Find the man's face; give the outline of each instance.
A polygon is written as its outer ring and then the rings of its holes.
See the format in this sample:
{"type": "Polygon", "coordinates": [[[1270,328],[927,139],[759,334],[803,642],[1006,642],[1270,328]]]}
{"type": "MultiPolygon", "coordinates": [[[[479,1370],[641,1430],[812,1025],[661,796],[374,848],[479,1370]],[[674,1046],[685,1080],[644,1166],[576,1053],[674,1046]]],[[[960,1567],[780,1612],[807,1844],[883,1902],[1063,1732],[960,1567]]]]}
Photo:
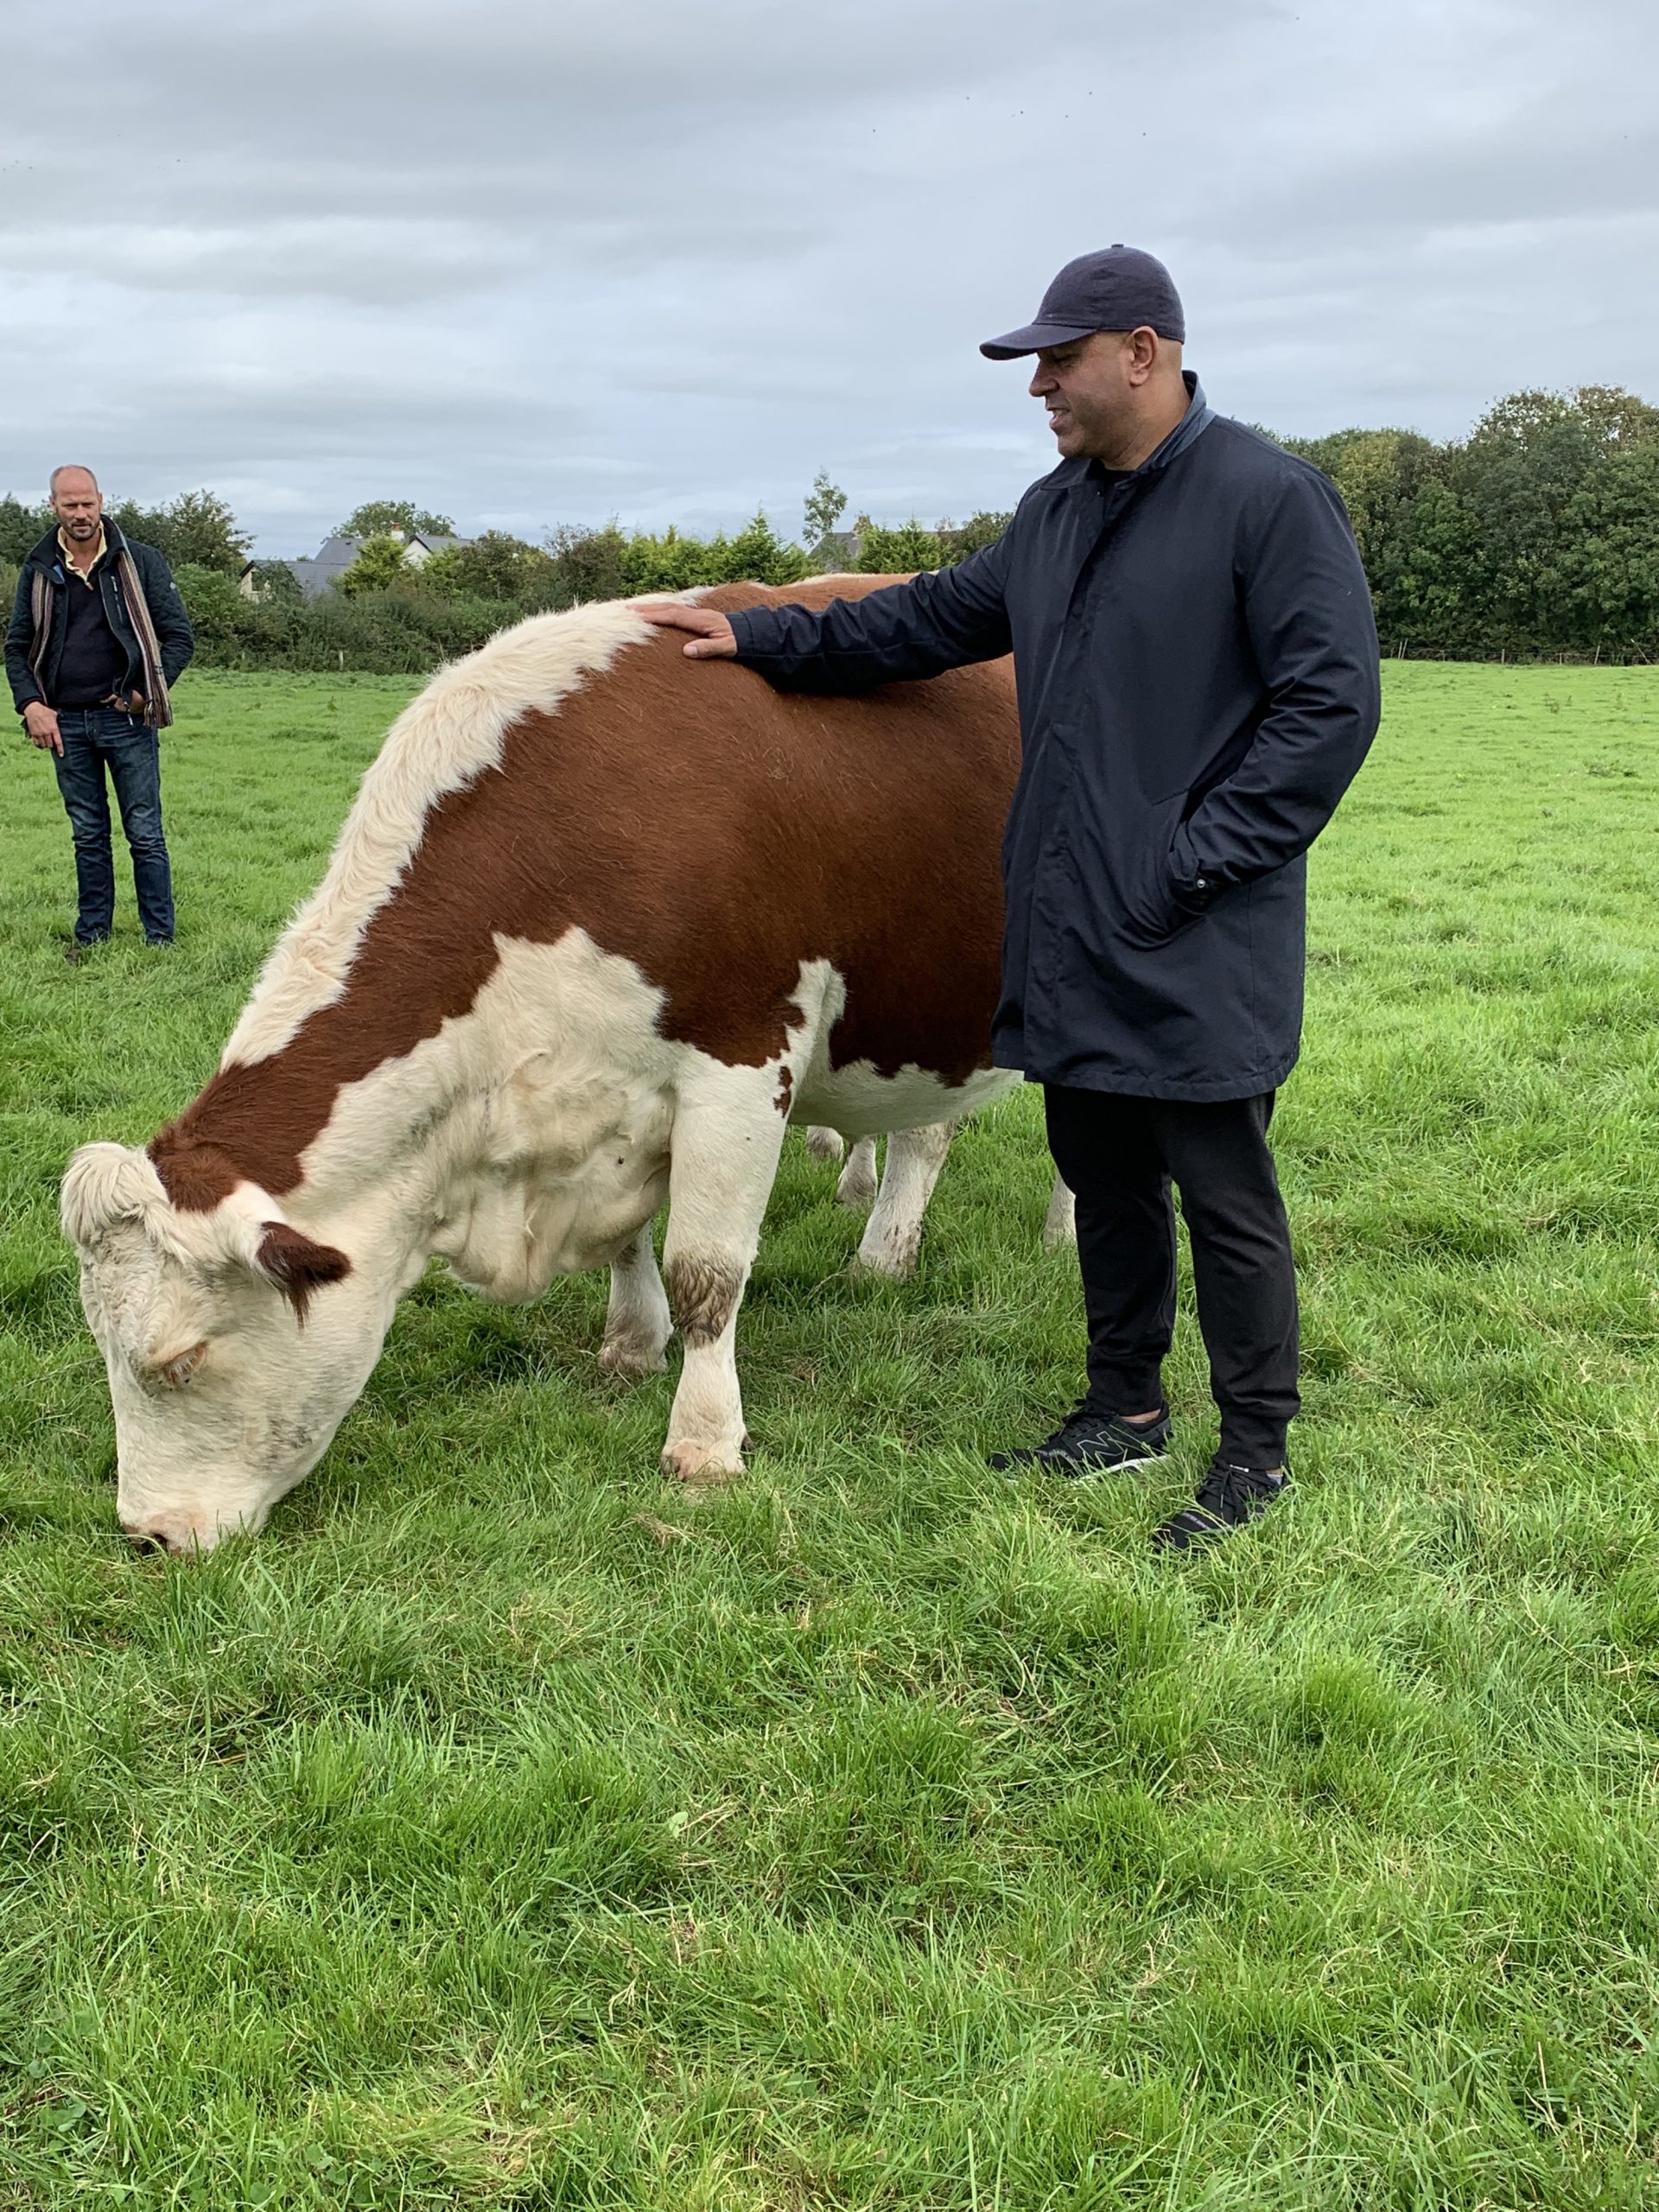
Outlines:
{"type": "Polygon", "coordinates": [[[1065,345],[1040,349],[1028,391],[1044,403],[1061,456],[1109,459],[1119,448],[1135,416],[1135,394],[1147,378],[1135,340],[1142,334],[1102,330],[1065,345]]]}
{"type": "Polygon", "coordinates": [[[96,538],[103,510],[102,495],[92,476],[85,470],[67,470],[60,474],[52,493],[51,506],[71,543],[89,545],[96,538]]]}

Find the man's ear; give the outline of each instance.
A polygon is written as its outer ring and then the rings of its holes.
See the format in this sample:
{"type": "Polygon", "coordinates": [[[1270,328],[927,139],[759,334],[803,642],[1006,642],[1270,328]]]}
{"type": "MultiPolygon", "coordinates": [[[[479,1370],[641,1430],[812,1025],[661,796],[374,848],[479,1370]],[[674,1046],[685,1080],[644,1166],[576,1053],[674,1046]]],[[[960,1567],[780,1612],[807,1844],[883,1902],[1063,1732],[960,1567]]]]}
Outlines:
{"type": "Polygon", "coordinates": [[[287,1224],[266,1223],[256,1255],[256,1268],[279,1289],[293,1307],[298,1325],[303,1327],[310,1299],[317,1289],[341,1280],[352,1271],[349,1257],[338,1249],[319,1243],[287,1224]]]}

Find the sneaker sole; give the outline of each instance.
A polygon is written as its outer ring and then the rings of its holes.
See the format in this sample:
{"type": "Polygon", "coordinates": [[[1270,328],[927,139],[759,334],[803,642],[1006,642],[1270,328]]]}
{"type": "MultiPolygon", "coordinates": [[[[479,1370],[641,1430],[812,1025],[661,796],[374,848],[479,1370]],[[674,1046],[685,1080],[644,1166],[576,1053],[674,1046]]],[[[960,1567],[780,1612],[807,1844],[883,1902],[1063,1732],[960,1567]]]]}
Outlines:
{"type": "Polygon", "coordinates": [[[1068,1480],[1089,1479],[1101,1476],[1142,1470],[1157,1465],[1166,1454],[1155,1452],[1132,1459],[1109,1461],[1052,1461],[1039,1464],[1040,1471],[1057,1474],[1068,1480]]]}
{"type": "Polygon", "coordinates": [[[1167,1454],[1159,1452],[1121,1460],[1076,1460],[1056,1458],[1045,1459],[1036,1459],[998,1464],[989,1459],[986,1463],[992,1471],[1007,1475],[1028,1472],[1058,1474],[1064,1479],[1075,1480],[1136,1471],[1156,1465],[1167,1454]]]}

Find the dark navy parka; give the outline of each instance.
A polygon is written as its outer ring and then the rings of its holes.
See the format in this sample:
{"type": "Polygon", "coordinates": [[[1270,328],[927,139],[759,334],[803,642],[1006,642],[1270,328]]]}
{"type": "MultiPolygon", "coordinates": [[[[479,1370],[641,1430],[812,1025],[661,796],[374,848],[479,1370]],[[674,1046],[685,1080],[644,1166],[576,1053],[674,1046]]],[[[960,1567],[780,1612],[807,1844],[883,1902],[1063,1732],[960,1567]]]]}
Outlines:
{"type": "Polygon", "coordinates": [[[1262,1094],[1282,1082],[1299,1053],[1305,963],[1306,854],[1362,763],[1380,717],[1377,643],[1366,581],[1342,501],[1327,477],[1242,425],[1212,413],[1190,372],[1188,414],[1138,470],[1112,477],[1090,461],[1067,460],[1028,491],[1001,541],[955,567],[817,613],[800,607],[743,609],[730,615],[741,660],[781,688],[845,695],[1013,652],[1024,752],[1004,841],[1006,912],[1001,998],[994,1025],[995,1061],[1048,1083],[1173,1100],[1221,1100],[1262,1094]]]}

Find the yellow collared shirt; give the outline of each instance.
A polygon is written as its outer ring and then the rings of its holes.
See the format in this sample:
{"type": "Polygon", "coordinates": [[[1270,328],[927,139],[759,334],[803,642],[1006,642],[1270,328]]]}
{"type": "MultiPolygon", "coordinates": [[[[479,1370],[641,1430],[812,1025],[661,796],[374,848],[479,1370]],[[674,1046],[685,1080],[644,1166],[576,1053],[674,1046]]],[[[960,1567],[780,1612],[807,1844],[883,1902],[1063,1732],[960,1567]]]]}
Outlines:
{"type": "Polygon", "coordinates": [[[57,541],[66,557],[66,566],[69,573],[75,575],[90,589],[94,588],[93,576],[98,565],[105,557],[108,548],[104,525],[100,520],[95,550],[92,560],[84,570],[78,566],[73,556],[70,544],[61,526],[57,534],[57,541]]]}

